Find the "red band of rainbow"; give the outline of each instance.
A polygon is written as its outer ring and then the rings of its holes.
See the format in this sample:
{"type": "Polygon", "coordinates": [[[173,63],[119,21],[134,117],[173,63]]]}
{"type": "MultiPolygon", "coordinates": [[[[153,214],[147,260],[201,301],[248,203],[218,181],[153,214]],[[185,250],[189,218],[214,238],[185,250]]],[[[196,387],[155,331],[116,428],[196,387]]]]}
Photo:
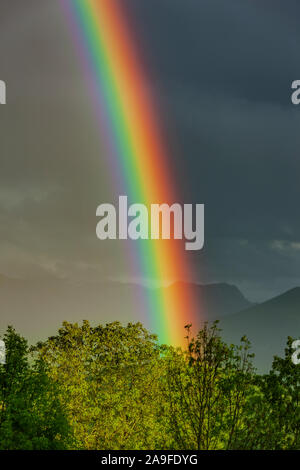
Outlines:
{"type": "MultiPolygon", "coordinates": [[[[147,82],[145,73],[142,67],[128,27],[125,20],[125,12],[119,0],[62,0],[76,27],[76,42],[86,65],[95,94],[93,100],[98,108],[100,130],[106,140],[107,148],[121,177],[123,186],[130,201],[143,203],[147,205],[155,203],[176,203],[174,186],[169,173],[169,163],[157,123],[152,97],[147,82]]],[[[198,300],[193,297],[189,284],[179,283],[174,287],[151,290],[146,300],[150,329],[159,336],[160,342],[176,345],[182,344],[184,336],[184,325],[188,323],[199,324],[198,300]]],[[[138,253],[140,276],[149,279],[155,279],[159,282],[186,280],[191,280],[191,270],[187,262],[183,244],[179,241],[169,240],[143,240],[136,243],[138,253]]]]}

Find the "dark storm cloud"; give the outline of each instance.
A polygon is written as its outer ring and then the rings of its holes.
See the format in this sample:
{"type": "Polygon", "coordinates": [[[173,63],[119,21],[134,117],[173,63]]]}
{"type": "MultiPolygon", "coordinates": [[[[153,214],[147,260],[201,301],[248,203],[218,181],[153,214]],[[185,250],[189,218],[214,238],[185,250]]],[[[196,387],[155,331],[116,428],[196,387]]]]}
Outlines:
{"type": "MultiPolygon", "coordinates": [[[[206,203],[206,245],[204,251],[190,256],[199,271],[199,281],[234,281],[253,298],[262,298],[299,283],[299,188],[300,108],[293,107],[290,102],[291,82],[300,78],[299,46],[300,42],[299,18],[300,4],[294,0],[123,0],[131,12],[131,24],[139,48],[157,94],[172,156],[171,166],[178,178],[182,201],[206,203]]],[[[55,276],[69,276],[87,272],[92,276],[126,276],[126,266],[119,264],[121,247],[98,244],[94,235],[96,205],[114,199],[107,176],[107,168],[91,106],[68,25],[59,2],[55,0],[2,0],[0,6],[0,79],[7,80],[9,105],[0,109],[1,166],[0,179],[0,224],[1,258],[3,270],[10,274],[29,276],[45,272],[55,276]]]]}
{"type": "Polygon", "coordinates": [[[261,299],[300,282],[298,242],[300,235],[299,213],[300,133],[300,110],[290,104],[291,82],[300,77],[299,47],[300,33],[297,23],[300,11],[299,2],[269,1],[224,1],[208,0],[204,1],[156,0],[145,2],[131,0],[131,4],[139,34],[143,31],[149,53],[151,69],[155,71],[155,83],[164,103],[173,159],[182,188],[182,198],[206,203],[206,246],[204,252],[196,255],[201,280],[229,280],[238,284],[252,296],[261,299]]]}
{"type": "Polygon", "coordinates": [[[10,1],[2,0],[0,7],[0,77],[6,81],[8,94],[7,105],[0,108],[1,169],[0,174],[0,244],[1,272],[14,277],[56,276],[61,277],[73,277],[91,275],[99,279],[113,274],[115,269],[122,269],[122,259],[118,247],[114,247],[115,256],[110,257],[110,251],[98,244],[95,234],[95,210],[100,201],[113,199],[108,183],[106,155],[101,146],[101,138],[93,114],[89,93],[83,79],[76,51],[72,42],[69,26],[59,2],[46,0],[10,1]]]}
{"type": "Polygon", "coordinates": [[[300,72],[298,57],[299,32],[295,20],[300,9],[299,5],[294,2],[286,2],[222,0],[189,0],[185,2],[181,0],[153,0],[149,2],[139,2],[135,0],[127,0],[136,14],[138,34],[144,33],[149,49],[147,56],[152,58],[152,63],[160,76],[170,84],[171,82],[202,93],[208,90],[253,101],[276,102],[286,105],[290,80],[300,72]]]}

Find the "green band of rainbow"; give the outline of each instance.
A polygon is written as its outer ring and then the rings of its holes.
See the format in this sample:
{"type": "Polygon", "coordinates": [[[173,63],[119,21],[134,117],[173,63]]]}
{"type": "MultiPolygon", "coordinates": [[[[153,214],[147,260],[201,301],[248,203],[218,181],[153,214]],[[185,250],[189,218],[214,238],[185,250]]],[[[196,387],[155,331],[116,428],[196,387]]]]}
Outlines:
{"type": "MultiPolygon", "coordinates": [[[[119,0],[62,0],[72,15],[76,28],[76,41],[82,49],[87,68],[95,87],[94,99],[99,107],[99,126],[101,131],[105,130],[105,135],[110,153],[122,176],[127,195],[131,202],[139,202],[148,205],[155,203],[175,203],[175,193],[168,169],[168,161],[159,131],[151,94],[128,28],[125,21],[125,13],[119,0]]],[[[176,344],[182,343],[184,324],[197,322],[197,304],[186,284],[178,284],[177,288],[161,289],[153,290],[146,300],[151,329],[158,334],[160,342],[176,344]]],[[[147,279],[155,279],[160,282],[189,279],[191,275],[182,244],[178,241],[170,240],[142,240],[137,243],[140,275],[147,279]]]]}

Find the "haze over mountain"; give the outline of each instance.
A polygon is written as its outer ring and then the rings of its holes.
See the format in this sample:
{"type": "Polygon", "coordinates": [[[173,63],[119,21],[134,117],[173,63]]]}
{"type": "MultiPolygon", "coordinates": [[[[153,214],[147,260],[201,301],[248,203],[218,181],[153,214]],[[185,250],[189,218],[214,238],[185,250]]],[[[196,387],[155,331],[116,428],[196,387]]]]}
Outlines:
{"type": "MultiPolygon", "coordinates": [[[[201,312],[199,312],[201,319],[209,321],[222,318],[222,317],[245,309],[253,305],[250,301],[246,299],[239,289],[233,285],[225,283],[214,283],[210,284],[188,284],[194,291],[196,296],[200,299],[199,303],[201,307],[201,312]]],[[[176,289],[179,283],[175,283],[168,287],[168,289],[176,289]]]]}
{"type": "MultiPolygon", "coordinates": [[[[133,283],[109,282],[84,282],[77,283],[64,280],[25,280],[13,279],[0,275],[0,282],[0,335],[4,333],[7,325],[11,324],[32,343],[56,333],[63,320],[80,323],[85,318],[93,324],[110,322],[116,320],[126,323],[130,321],[141,321],[149,328],[147,316],[145,310],[145,296],[149,294],[149,289],[133,283]]],[[[287,336],[300,337],[300,287],[292,289],[261,304],[253,304],[246,299],[236,286],[224,283],[206,284],[189,284],[189,288],[193,289],[196,295],[200,299],[201,311],[199,315],[201,321],[221,320],[222,335],[226,341],[237,343],[244,334],[250,339],[256,356],[255,363],[261,371],[267,370],[271,365],[274,354],[283,354],[287,336]]],[[[177,289],[179,284],[175,283],[162,289],[177,289]]]]}
{"type": "Polygon", "coordinates": [[[260,370],[266,371],[271,366],[274,355],[283,355],[287,337],[290,336],[296,339],[300,337],[300,287],[296,287],[263,303],[251,307],[245,310],[222,319],[221,324],[223,331],[222,335],[227,340],[236,343],[243,335],[247,335],[251,342],[255,353],[255,363],[260,370]]]}
{"type": "MultiPolygon", "coordinates": [[[[93,323],[104,323],[117,320],[126,323],[130,321],[141,321],[149,328],[149,321],[145,309],[145,296],[149,294],[149,289],[133,283],[107,282],[72,283],[65,280],[45,280],[35,281],[11,279],[0,275],[0,335],[4,332],[8,324],[12,325],[32,343],[55,333],[64,320],[71,322],[81,322],[84,318],[93,323]]],[[[201,311],[199,315],[200,321],[213,320],[244,309],[252,305],[241,293],[236,287],[225,283],[204,285],[192,284],[188,286],[195,291],[195,295],[200,299],[201,311]]],[[[177,289],[179,285],[175,283],[162,289],[177,289]]]]}

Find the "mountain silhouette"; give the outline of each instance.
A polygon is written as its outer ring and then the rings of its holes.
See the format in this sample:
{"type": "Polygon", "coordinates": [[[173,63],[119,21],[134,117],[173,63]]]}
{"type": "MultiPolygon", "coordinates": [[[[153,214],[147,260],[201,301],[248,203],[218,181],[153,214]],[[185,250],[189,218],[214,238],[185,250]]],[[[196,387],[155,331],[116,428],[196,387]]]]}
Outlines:
{"type": "MultiPolygon", "coordinates": [[[[119,321],[123,323],[140,321],[146,325],[149,318],[145,300],[148,296],[157,295],[154,288],[147,288],[133,283],[111,282],[71,282],[64,280],[28,280],[10,279],[0,275],[0,336],[4,332],[8,325],[12,325],[32,343],[56,333],[64,320],[74,323],[87,319],[93,324],[119,321]]],[[[199,300],[200,311],[199,316],[200,321],[207,320],[213,320],[246,308],[251,305],[236,287],[224,283],[207,285],[187,284],[199,300]]],[[[179,283],[175,283],[161,289],[175,289],[179,288],[179,283]]],[[[182,328],[183,337],[185,333],[183,323],[182,328]]]]}
{"type": "Polygon", "coordinates": [[[255,363],[260,371],[266,371],[271,366],[274,355],[283,355],[287,337],[300,338],[300,287],[296,287],[267,301],[221,319],[221,327],[223,330],[222,336],[227,340],[235,343],[244,335],[248,337],[252,344],[253,350],[255,354],[255,363]]]}
{"type": "Polygon", "coordinates": [[[210,321],[222,318],[222,317],[248,308],[254,304],[247,300],[241,292],[236,286],[225,283],[199,284],[191,283],[181,283],[177,282],[168,287],[168,289],[177,289],[178,285],[187,285],[192,292],[198,299],[201,311],[199,313],[200,319],[210,321]]]}

